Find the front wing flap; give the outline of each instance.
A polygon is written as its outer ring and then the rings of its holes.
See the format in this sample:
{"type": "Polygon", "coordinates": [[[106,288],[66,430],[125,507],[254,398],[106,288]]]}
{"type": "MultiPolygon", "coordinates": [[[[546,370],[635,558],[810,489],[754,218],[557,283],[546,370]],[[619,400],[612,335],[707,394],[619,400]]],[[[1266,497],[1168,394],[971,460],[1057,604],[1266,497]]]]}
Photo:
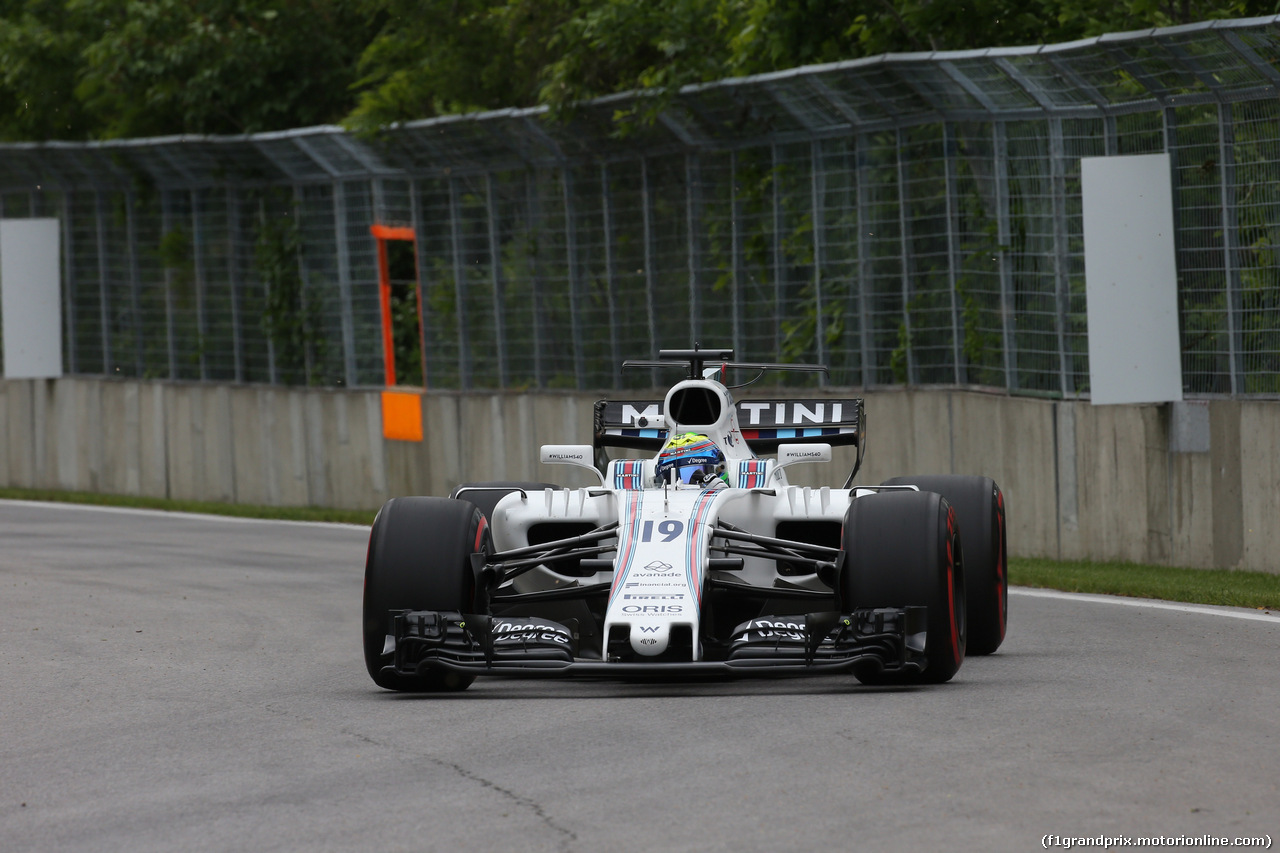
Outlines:
{"type": "Polygon", "coordinates": [[[926,607],[858,609],[848,613],[814,613],[803,616],[757,617],[735,628],[725,659],[690,661],[603,660],[578,657],[574,627],[540,618],[499,617],[444,611],[401,611],[394,618],[394,663],[387,668],[402,676],[416,676],[435,669],[470,675],[500,675],[524,677],[679,677],[689,675],[716,675],[724,677],[806,675],[847,672],[861,666],[887,671],[918,672],[925,668],[926,607]]]}

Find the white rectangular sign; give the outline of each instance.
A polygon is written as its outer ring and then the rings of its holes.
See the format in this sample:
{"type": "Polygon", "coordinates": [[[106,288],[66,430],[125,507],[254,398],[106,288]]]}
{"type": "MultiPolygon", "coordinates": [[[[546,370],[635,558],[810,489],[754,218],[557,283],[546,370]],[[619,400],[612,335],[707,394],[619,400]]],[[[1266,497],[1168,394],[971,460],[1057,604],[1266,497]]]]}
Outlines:
{"type": "Polygon", "coordinates": [[[59,245],[59,221],[55,219],[0,219],[0,312],[3,316],[4,374],[6,378],[55,378],[62,375],[62,335],[59,245]]]}
{"type": "Polygon", "coordinates": [[[1171,173],[1168,154],[1147,155],[1082,158],[1081,165],[1091,403],[1096,404],[1124,404],[1179,401],[1183,398],[1171,173]]]}

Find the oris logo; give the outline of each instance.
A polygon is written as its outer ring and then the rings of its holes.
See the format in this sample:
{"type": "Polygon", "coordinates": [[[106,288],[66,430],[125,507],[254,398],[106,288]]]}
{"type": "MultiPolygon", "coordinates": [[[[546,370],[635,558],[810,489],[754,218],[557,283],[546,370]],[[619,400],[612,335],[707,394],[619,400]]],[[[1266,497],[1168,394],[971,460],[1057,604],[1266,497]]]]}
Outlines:
{"type": "Polygon", "coordinates": [[[628,614],[680,615],[683,614],[683,605],[676,604],[672,605],[646,605],[630,604],[623,606],[622,611],[628,614]]]}

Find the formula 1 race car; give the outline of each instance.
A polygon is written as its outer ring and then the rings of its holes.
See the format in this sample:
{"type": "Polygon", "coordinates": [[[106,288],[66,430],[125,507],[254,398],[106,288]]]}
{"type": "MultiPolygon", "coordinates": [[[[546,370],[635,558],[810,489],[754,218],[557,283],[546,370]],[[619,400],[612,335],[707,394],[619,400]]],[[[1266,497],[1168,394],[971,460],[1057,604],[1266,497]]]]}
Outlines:
{"type": "Polygon", "coordinates": [[[732,351],[695,348],[661,351],[657,361],[627,361],[623,368],[685,367],[687,375],[659,401],[601,401],[595,406],[594,445],[543,445],[540,461],[589,468],[599,484],[579,489],[540,483],[474,483],[461,485],[448,497],[402,497],[386,502],[372,526],[365,576],[363,639],[367,669],[378,686],[403,691],[462,690],[481,675],[685,678],[849,673],[866,684],[942,683],[952,679],[967,654],[990,654],[1004,638],[1007,607],[1005,513],[1002,492],[989,477],[943,475],[895,478],[877,486],[853,487],[865,445],[865,412],[861,398],[734,400],[725,384],[730,371],[826,370],[820,366],[734,363],[732,351]],[[787,468],[832,459],[834,445],[855,446],[853,470],[840,488],[790,486],[787,468]],[[607,447],[637,457],[609,459],[607,447]]]}

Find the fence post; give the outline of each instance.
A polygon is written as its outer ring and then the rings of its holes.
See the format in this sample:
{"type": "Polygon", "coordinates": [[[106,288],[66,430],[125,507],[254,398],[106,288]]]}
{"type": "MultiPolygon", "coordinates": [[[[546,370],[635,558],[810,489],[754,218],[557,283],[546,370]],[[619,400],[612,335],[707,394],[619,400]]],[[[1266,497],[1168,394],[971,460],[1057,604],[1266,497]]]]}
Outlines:
{"type": "MultiPolygon", "coordinates": [[[[653,216],[651,190],[646,156],[641,158],[643,237],[644,269],[646,296],[646,309],[650,343],[650,352],[656,357],[659,346],[659,340],[657,332],[656,290],[656,278],[654,272],[653,227],[652,218],[653,216]]],[[[657,386],[657,371],[651,370],[652,383],[657,386]]]]}
{"type": "MultiPolygon", "coordinates": [[[[173,277],[172,268],[166,263],[164,269],[165,311],[166,315],[166,342],[168,358],[168,372],[170,380],[177,379],[176,354],[176,345],[174,323],[173,277]]],[[[172,215],[170,193],[164,190],[160,190],[161,208],[161,224],[162,240],[172,231],[172,215]]]]}
{"type": "Polygon", "coordinates": [[[143,379],[145,372],[144,341],[146,337],[141,306],[141,286],[137,247],[135,197],[131,190],[124,193],[126,229],[126,252],[130,290],[130,299],[131,323],[134,333],[135,376],[143,379]]]}
{"type": "Polygon", "coordinates": [[[204,243],[200,200],[202,191],[193,189],[190,193],[193,236],[192,241],[195,296],[196,307],[197,347],[200,381],[206,381],[208,377],[206,348],[207,338],[207,321],[205,307],[205,286],[206,278],[204,266],[204,243]]]}
{"type": "Polygon", "coordinates": [[[781,358],[783,340],[781,331],[785,314],[784,293],[785,261],[782,242],[783,220],[781,194],[780,158],[777,143],[770,146],[771,154],[772,216],[772,244],[774,275],[774,358],[781,358]]]}
{"type": "MultiPolygon", "coordinates": [[[[301,301],[304,312],[311,313],[310,301],[316,293],[305,260],[306,246],[303,234],[303,198],[301,189],[296,183],[290,186],[289,202],[291,206],[289,216],[294,225],[297,236],[295,259],[301,285],[301,301]]],[[[305,364],[305,381],[308,386],[312,385],[315,372],[323,369],[323,361],[318,364],[314,362],[313,346],[304,346],[305,364]]],[[[344,382],[349,388],[350,382],[346,380],[346,372],[345,367],[347,311],[340,294],[339,317],[343,332],[344,382]]],[[[345,235],[336,233],[335,229],[335,246],[345,240],[345,235]]]]}
{"type": "MultiPolygon", "coordinates": [[[[811,143],[810,166],[811,176],[811,210],[813,237],[813,281],[815,305],[815,330],[816,360],[818,364],[826,364],[826,352],[822,271],[824,252],[823,240],[825,231],[823,209],[823,200],[825,193],[825,172],[822,167],[821,142],[816,140],[811,143]]],[[[820,384],[826,384],[820,374],[820,384]]]]}
{"type": "Polygon", "coordinates": [[[510,384],[507,363],[505,320],[505,300],[497,203],[492,172],[485,172],[485,182],[488,240],[494,308],[495,338],[495,349],[499,387],[504,388],[510,384]]]}
{"type": "Polygon", "coordinates": [[[111,375],[114,371],[110,325],[111,305],[109,289],[105,231],[106,207],[101,190],[94,190],[99,293],[99,306],[103,355],[103,367],[105,375],[111,375]]]}
{"type": "Polygon", "coordinates": [[[1231,395],[1244,392],[1243,343],[1240,319],[1243,308],[1238,253],[1238,223],[1236,211],[1236,173],[1234,155],[1234,130],[1232,122],[1226,114],[1230,106],[1219,101],[1218,108],[1221,212],[1222,218],[1224,275],[1226,293],[1229,379],[1231,395]]]}
{"type": "Polygon", "coordinates": [[[731,272],[731,310],[732,344],[737,357],[744,358],[742,334],[742,273],[741,206],[737,192],[738,183],[736,150],[730,152],[731,272]]]}
{"type": "Polygon", "coordinates": [[[873,321],[871,307],[872,267],[870,256],[868,213],[870,205],[869,191],[867,187],[866,172],[871,168],[867,162],[868,138],[864,133],[856,137],[857,162],[856,175],[856,189],[857,263],[858,273],[857,280],[858,308],[860,321],[861,370],[863,388],[869,388],[876,380],[873,321]]]}
{"type": "Polygon", "coordinates": [[[574,192],[574,184],[568,162],[561,162],[561,185],[564,209],[566,236],[566,260],[569,291],[569,303],[572,356],[575,381],[574,387],[580,389],[584,387],[584,364],[582,326],[582,304],[578,257],[576,218],[573,200],[574,192]]]}
{"type": "Polygon", "coordinates": [[[943,147],[945,207],[948,266],[948,278],[953,341],[953,381],[958,385],[967,382],[967,372],[963,358],[963,339],[964,329],[961,318],[958,289],[958,270],[962,262],[958,249],[956,234],[956,198],[958,191],[955,163],[956,147],[955,132],[951,122],[943,121],[943,147]]]}
{"type": "MultiPolygon", "coordinates": [[[[267,354],[268,382],[273,385],[279,384],[279,377],[276,357],[274,336],[270,334],[265,334],[267,354]]],[[[265,193],[258,197],[258,220],[259,234],[263,233],[267,221],[265,193]]],[[[268,300],[271,298],[271,283],[266,280],[262,280],[258,283],[262,289],[264,298],[268,300]]],[[[304,377],[309,385],[309,377],[304,366],[304,377]]],[[[305,297],[303,297],[303,310],[305,313],[305,297]]]]}
{"type": "MultiPolygon", "coordinates": [[[[345,184],[340,181],[334,183],[334,220],[337,274],[340,306],[344,380],[348,388],[357,384],[355,347],[354,310],[352,296],[350,270],[350,238],[345,184]]],[[[294,199],[301,199],[301,188],[294,185],[294,199]]]]}
{"type": "Polygon", "coordinates": [[[700,165],[696,154],[690,153],[685,155],[686,199],[686,232],[689,304],[689,317],[690,345],[700,339],[701,331],[700,256],[697,228],[702,208],[700,178],[700,165]]]}
{"type": "Polygon", "coordinates": [[[421,207],[421,195],[415,180],[409,182],[411,224],[416,238],[414,242],[414,261],[420,295],[419,342],[423,375],[423,388],[430,388],[430,361],[428,357],[427,334],[431,312],[430,300],[426,297],[428,285],[427,274],[428,266],[425,262],[425,242],[422,231],[423,217],[421,207]]]}
{"type": "Polygon", "coordinates": [[[998,257],[998,270],[1001,293],[1001,315],[1003,360],[1006,390],[1015,391],[1019,385],[1016,370],[1016,355],[1014,351],[1013,312],[1015,308],[1010,254],[1011,231],[1009,217],[1009,189],[1007,155],[1007,130],[1003,122],[993,121],[995,194],[999,250],[998,257]]]}
{"type": "Polygon", "coordinates": [[[909,203],[904,161],[905,131],[900,127],[895,130],[897,187],[899,223],[899,251],[902,309],[902,317],[905,333],[906,381],[908,385],[919,384],[919,372],[915,362],[913,332],[910,303],[911,299],[912,260],[911,245],[911,223],[908,210],[909,203]]]}
{"type": "Polygon", "coordinates": [[[467,338],[466,307],[465,265],[462,254],[461,219],[460,201],[458,197],[458,179],[450,176],[448,183],[451,247],[454,275],[456,332],[458,339],[458,351],[457,355],[459,382],[460,389],[470,389],[471,383],[469,348],[467,338]]]}
{"type": "Polygon", "coordinates": [[[543,353],[544,339],[542,301],[541,255],[536,244],[541,221],[537,182],[537,174],[535,168],[530,168],[525,173],[526,200],[528,215],[527,225],[528,243],[527,249],[530,253],[530,264],[532,279],[532,307],[534,387],[545,387],[545,371],[543,353]]]}
{"type": "Polygon", "coordinates": [[[618,324],[616,290],[616,261],[613,239],[613,225],[612,196],[609,183],[608,163],[601,162],[600,173],[602,200],[603,239],[605,259],[606,295],[608,309],[611,352],[611,371],[620,369],[621,362],[620,333],[618,324]]]}
{"type": "Polygon", "coordinates": [[[240,221],[239,200],[238,192],[234,186],[229,186],[226,191],[228,231],[228,280],[235,382],[240,383],[244,381],[244,363],[241,336],[239,304],[239,283],[240,277],[239,254],[240,221]]]}
{"type": "Polygon", "coordinates": [[[1048,119],[1049,133],[1049,151],[1052,192],[1053,239],[1053,256],[1056,298],[1056,312],[1057,338],[1059,353],[1059,392],[1065,396],[1075,391],[1073,372],[1067,346],[1067,326],[1070,303],[1070,282],[1068,272],[1068,233],[1066,209],[1066,159],[1063,123],[1060,117],[1054,116],[1048,119]]]}
{"type": "Polygon", "coordinates": [[[61,283],[63,292],[64,346],[66,356],[65,361],[68,373],[73,374],[77,373],[76,342],[77,316],[73,284],[75,280],[74,253],[73,247],[74,231],[72,220],[74,215],[74,193],[70,190],[63,190],[63,212],[61,224],[63,263],[63,279],[61,283]]]}

